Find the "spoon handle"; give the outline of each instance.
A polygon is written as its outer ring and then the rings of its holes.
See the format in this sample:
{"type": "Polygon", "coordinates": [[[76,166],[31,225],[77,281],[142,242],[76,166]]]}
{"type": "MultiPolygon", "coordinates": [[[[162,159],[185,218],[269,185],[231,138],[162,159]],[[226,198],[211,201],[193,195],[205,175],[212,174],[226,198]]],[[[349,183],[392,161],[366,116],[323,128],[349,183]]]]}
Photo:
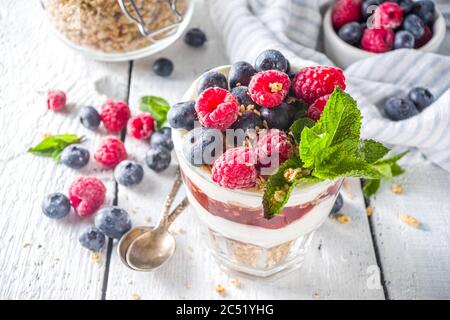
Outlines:
{"type": "Polygon", "coordinates": [[[167,227],[171,225],[176,219],[183,211],[189,204],[187,197],[185,197],[181,203],[172,211],[168,218],[167,223],[167,227]]]}
{"type": "Polygon", "coordinates": [[[182,183],[179,169],[178,169],[175,181],[174,182],[171,190],[166,199],[162,212],[163,220],[165,220],[168,218],[169,214],[170,207],[172,206],[174,200],[177,193],[180,188],[181,184],[182,183]]]}

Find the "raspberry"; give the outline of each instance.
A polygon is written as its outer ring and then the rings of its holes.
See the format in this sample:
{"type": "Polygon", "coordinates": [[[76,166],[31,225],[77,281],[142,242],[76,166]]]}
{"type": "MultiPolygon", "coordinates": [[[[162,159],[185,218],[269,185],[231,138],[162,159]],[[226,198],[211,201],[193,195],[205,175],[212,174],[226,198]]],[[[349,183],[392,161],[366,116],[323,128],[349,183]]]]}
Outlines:
{"type": "Polygon", "coordinates": [[[342,90],[346,89],[345,77],[341,69],[327,66],[315,66],[311,67],[308,67],[300,71],[295,77],[293,87],[297,98],[305,101],[306,103],[311,104],[319,98],[333,92],[336,86],[339,86],[342,90]]]}
{"type": "Polygon", "coordinates": [[[127,153],[123,142],[118,139],[114,137],[106,137],[101,143],[99,147],[94,156],[95,160],[109,168],[115,167],[120,162],[127,159],[127,153]]]}
{"type": "Polygon", "coordinates": [[[427,44],[431,39],[433,37],[433,33],[431,29],[428,25],[425,25],[424,29],[424,33],[420,38],[416,40],[414,48],[415,46],[416,50],[418,48],[420,48],[427,44]]]}
{"type": "Polygon", "coordinates": [[[377,28],[394,29],[398,27],[402,24],[403,20],[403,15],[404,11],[402,7],[400,7],[397,3],[391,2],[386,2],[377,7],[374,14],[374,27],[377,28]]]}
{"type": "Polygon", "coordinates": [[[205,127],[217,129],[223,131],[231,126],[236,120],[238,116],[239,104],[233,95],[223,88],[215,87],[211,87],[202,92],[198,98],[195,107],[200,123],[205,127]]]}
{"type": "Polygon", "coordinates": [[[63,91],[59,90],[53,90],[48,92],[47,99],[47,109],[55,111],[59,111],[63,110],[66,104],[66,95],[63,91]]]}
{"type": "Polygon", "coordinates": [[[395,36],[394,31],[387,29],[373,29],[367,28],[364,33],[361,42],[361,48],[367,51],[377,53],[383,53],[392,50],[394,46],[395,36]]]}
{"type": "Polygon", "coordinates": [[[280,71],[276,70],[268,70],[260,72],[253,76],[248,88],[249,93],[253,101],[259,105],[265,107],[275,107],[281,104],[286,97],[289,91],[291,82],[288,75],[280,71]]]}
{"type": "Polygon", "coordinates": [[[106,188],[102,182],[98,179],[94,177],[80,177],[72,183],[69,189],[69,199],[76,212],[80,217],[84,217],[92,215],[103,203],[105,199],[106,188]]]}
{"type": "Polygon", "coordinates": [[[129,107],[125,102],[119,101],[114,101],[109,99],[101,106],[100,117],[104,125],[109,132],[115,133],[120,131],[126,127],[127,122],[130,118],[131,114],[129,107]]]}
{"type": "Polygon", "coordinates": [[[255,156],[252,150],[246,147],[239,147],[237,148],[229,149],[214,162],[212,169],[212,180],[218,185],[232,189],[237,189],[250,188],[256,186],[257,176],[257,172],[255,166],[255,156]]]}
{"type": "Polygon", "coordinates": [[[355,22],[360,20],[362,16],[362,0],[337,0],[333,6],[332,15],[332,21],[334,28],[338,29],[344,25],[351,22],[355,22]]]}
{"type": "Polygon", "coordinates": [[[256,152],[258,157],[258,161],[261,166],[266,167],[268,166],[275,160],[274,157],[278,157],[278,164],[282,163],[288,159],[293,155],[293,146],[286,133],[277,129],[271,129],[267,130],[264,130],[259,136],[256,146],[256,152]]]}
{"type": "Polygon", "coordinates": [[[307,115],[311,120],[318,121],[331,95],[326,95],[316,100],[308,109],[307,115]]]}
{"type": "Polygon", "coordinates": [[[142,113],[132,117],[128,124],[128,131],[130,135],[139,140],[144,140],[150,137],[154,130],[154,118],[148,113],[142,113]]]}

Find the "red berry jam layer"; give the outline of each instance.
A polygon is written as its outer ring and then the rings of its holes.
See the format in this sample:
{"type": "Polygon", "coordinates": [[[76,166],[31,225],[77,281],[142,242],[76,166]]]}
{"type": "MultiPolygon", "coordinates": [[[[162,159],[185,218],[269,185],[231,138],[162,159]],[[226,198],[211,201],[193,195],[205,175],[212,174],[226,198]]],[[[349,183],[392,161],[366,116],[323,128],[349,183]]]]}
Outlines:
{"type": "Polygon", "coordinates": [[[275,217],[269,220],[263,217],[263,208],[253,208],[237,203],[226,203],[210,198],[183,173],[182,174],[183,180],[193,196],[202,207],[210,213],[216,216],[241,224],[261,227],[269,229],[279,229],[284,227],[301,218],[310,211],[323,200],[336,196],[339,191],[341,180],[336,182],[312,201],[295,206],[286,207],[275,217]]]}

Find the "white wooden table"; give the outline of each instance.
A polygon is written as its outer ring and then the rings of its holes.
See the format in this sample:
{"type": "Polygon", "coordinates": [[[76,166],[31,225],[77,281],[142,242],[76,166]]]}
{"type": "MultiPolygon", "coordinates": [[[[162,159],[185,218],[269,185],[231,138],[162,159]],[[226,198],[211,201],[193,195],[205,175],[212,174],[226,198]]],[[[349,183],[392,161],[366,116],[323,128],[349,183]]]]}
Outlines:
{"type": "MultiPolygon", "coordinates": [[[[77,175],[95,175],[103,180],[108,190],[107,204],[116,204],[128,210],[135,226],[157,220],[164,196],[169,190],[175,171],[175,164],[163,174],[155,174],[146,169],[145,181],[136,189],[116,188],[111,171],[104,171],[92,161],[87,169],[77,172],[55,164],[52,160],[28,155],[25,149],[39,141],[44,133],[76,133],[88,136],[86,144],[92,151],[105,132],[95,134],[87,131],[79,123],[76,110],[87,104],[99,105],[106,96],[129,101],[131,108],[137,112],[139,96],[150,94],[162,96],[172,103],[177,102],[194,78],[209,68],[228,63],[220,38],[213,28],[205,6],[198,6],[191,24],[206,30],[209,40],[205,48],[191,49],[181,41],[158,55],[172,59],[176,67],[174,74],[168,80],[155,76],[150,69],[155,57],[130,63],[109,64],[92,61],[67,48],[49,33],[37,0],[1,0],[0,8],[0,165],[0,299],[130,299],[138,296],[143,299],[355,299],[450,298],[450,174],[425,163],[408,168],[408,173],[399,179],[406,189],[403,195],[395,195],[390,190],[390,183],[385,183],[379,193],[372,201],[373,216],[367,217],[359,180],[350,180],[344,190],[345,205],[342,211],[351,216],[353,222],[344,226],[330,219],[316,234],[303,268],[276,282],[256,282],[242,279],[239,289],[230,285],[231,276],[220,271],[199,237],[198,226],[189,208],[176,223],[177,236],[178,248],[174,257],[163,269],[150,274],[131,272],[120,263],[115,250],[116,243],[110,242],[102,253],[100,262],[94,263],[89,252],[80,246],[77,240],[79,232],[91,222],[74,217],[62,222],[49,220],[41,214],[40,205],[43,195],[55,191],[65,191],[77,175]],[[46,91],[51,88],[60,88],[68,92],[71,111],[60,115],[45,110],[46,91]],[[426,228],[417,230],[407,226],[397,218],[400,213],[413,214],[426,228]],[[226,294],[223,298],[215,293],[214,288],[219,282],[225,286],[226,294]]],[[[146,145],[127,138],[125,142],[132,158],[142,161],[146,145]]],[[[450,37],[445,46],[450,53],[450,37]]]]}

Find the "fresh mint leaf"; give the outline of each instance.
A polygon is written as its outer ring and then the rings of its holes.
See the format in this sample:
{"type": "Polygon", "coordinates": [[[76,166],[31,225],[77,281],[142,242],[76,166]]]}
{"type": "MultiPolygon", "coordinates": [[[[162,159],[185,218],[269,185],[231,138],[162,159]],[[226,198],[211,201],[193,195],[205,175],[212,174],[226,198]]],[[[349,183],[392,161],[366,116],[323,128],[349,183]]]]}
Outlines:
{"type": "Polygon", "coordinates": [[[370,179],[368,180],[364,180],[363,185],[363,193],[366,198],[369,198],[375,194],[379,189],[381,184],[381,180],[379,179],[370,179]]]}
{"type": "Polygon", "coordinates": [[[354,99],[338,87],[337,87],[330,97],[324,110],[319,120],[314,127],[304,129],[301,135],[300,156],[307,169],[312,169],[320,165],[332,153],[337,149],[344,149],[350,155],[354,154],[358,149],[360,141],[361,114],[354,99]]]}
{"type": "Polygon", "coordinates": [[[382,144],[373,140],[363,140],[360,145],[358,150],[358,154],[360,158],[369,163],[373,163],[379,160],[385,156],[389,151],[389,149],[382,144]]]}
{"type": "Polygon", "coordinates": [[[273,175],[270,176],[265,186],[263,200],[264,218],[270,219],[277,215],[281,211],[288,201],[292,192],[295,187],[303,178],[310,173],[302,169],[302,162],[297,156],[284,162],[273,175]]]}
{"type": "Polygon", "coordinates": [[[298,119],[291,125],[290,130],[291,134],[294,138],[297,144],[300,143],[301,139],[301,133],[305,127],[310,128],[312,128],[315,124],[315,122],[308,118],[304,117],[298,119]]]}
{"type": "Polygon", "coordinates": [[[147,112],[151,114],[155,120],[157,129],[159,129],[163,126],[167,119],[167,114],[170,108],[170,106],[166,100],[160,97],[154,96],[143,96],[140,100],[140,107],[141,111],[147,112]]]}
{"type": "Polygon", "coordinates": [[[28,149],[28,152],[32,153],[32,154],[40,156],[51,157],[56,160],[59,160],[61,152],[69,145],[82,142],[85,137],[79,137],[75,135],[71,134],[63,134],[59,135],[48,136],[44,139],[37,145],[28,149]]]}

